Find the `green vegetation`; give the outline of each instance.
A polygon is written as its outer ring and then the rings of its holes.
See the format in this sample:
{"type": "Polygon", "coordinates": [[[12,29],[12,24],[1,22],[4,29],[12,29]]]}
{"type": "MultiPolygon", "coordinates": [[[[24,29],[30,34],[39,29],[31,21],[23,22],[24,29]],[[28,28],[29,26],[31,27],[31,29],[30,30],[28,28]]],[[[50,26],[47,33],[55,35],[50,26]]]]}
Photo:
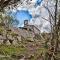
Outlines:
{"type": "Polygon", "coordinates": [[[4,45],[0,45],[0,54],[5,55],[10,55],[17,54],[15,55],[20,54],[21,54],[25,53],[26,49],[25,47],[17,46],[9,45],[11,46],[4,45]]]}
{"type": "Polygon", "coordinates": [[[19,35],[14,32],[10,32],[10,33],[12,37],[17,36],[19,35]]]}
{"type": "Polygon", "coordinates": [[[25,56],[28,60],[36,60],[38,57],[41,56],[41,54],[45,54],[46,51],[47,51],[45,48],[37,48],[37,47],[39,47],[39,43],[38,46],[36,47],[36,43],[35,42],[28,42],[26,41],[26,44],[25,43],[21,43],[19,46],[9,45],[7,46],[7,45],[0,45],[0,55],[6,56],[5,57],[2,57],[0,56],[0,60],[4,60],[5,59],[5,60],[14,60],[14,59],[17,59],[18,56],[22,55],[25,56]],[[33,51],[30,51],[31,48],[33,51]],[[37,48],[37,51],[36,48],[37,48]],[[31,46],[33,46],[31,47],[31,46]],[[31,45],[31,46],[30,45],[31,45]]]}
{"type": "MultiPolygon", "coordinates": [[[[50,9],[49,4],[45,6],[43,6],[46,10],[48,13],[49,17],[47,16],[49,19],[47,19],[47,21],[49,21],[51,26],[51,28],[50,26],[51,32],[49,33],[45,33],[45,32],[40,35],[38,34],[36,34],[33,32],[35,34],[33,38],[29,36],[29,37],[20,36],[19,33],[20,32],[16,32],[17,30],[13,32],[12,30],[14,29],[13,26],[16,27],[19,23],[19,21],[15,19],[15,18],[8,15],[6,11],[8,11],[8,8],[10,11],[11,5],[13,5],[15,6],[11,8],[14,10],[14,9],[12,8],[17,7],[18,4],[15,4],[20,0],[16,1],[18,0],[14,0],[14,2],[11,0],[0,0],[0,39],[1,37],[0,42],[0,60],[18,60],[25,57],[26,59],[24,60],[60,60],[60,9],[58,9],[60,5],[59,4],[60,2],[57,0],[55,0],[54,4],[52,1],[53,5],[56,5],[54,6],[55,7],[51,6],[55,9],[53,10],[50,9]],[[6,10],[5,12],[5,8],[3,7],[7,7],[6,10]],[[52,15],[52,10],[53,12],[53,13],[52,15]],[[20,38],[19,37],[21,37],[21,41],[20,38]],[[10,8],[9,6],[10,4],[10,8]],[[59,18],[58,16],[59,14],[59,18]],[[10,41],[10,45],[9,43],[10,41]]],[[[42,15],[42,18],[46,20],[44,17],[42,15]]],[[[41,27],[44,26],[43,23],[41,27]]],[[[44,28],[47,29],[48,31],[48,28],[44,28]]],[[[48,0],[47,3],[49,3],[48,0]]]]}
{"type": "Polygon", "coordinates": [[[0,27],[0,33],[2,36],[4,29],[3,27],[0,27]]]}
{"type": "Polygon", "coordinates": [[[0,60],[17,60],[17,57],[15,57],[22,54],[26,54],[24,53],[28,51],[27,50],[24,46],[23,48],[21,44],[21,46],[17,46],[11,45],[10,46],[4,45],[0,45],[0,60]],[[2,58],[2,56],[3,56],[3,57],[2,58]],[[14,57],[13,58],[13,56],[14,56],[14,57]]]}

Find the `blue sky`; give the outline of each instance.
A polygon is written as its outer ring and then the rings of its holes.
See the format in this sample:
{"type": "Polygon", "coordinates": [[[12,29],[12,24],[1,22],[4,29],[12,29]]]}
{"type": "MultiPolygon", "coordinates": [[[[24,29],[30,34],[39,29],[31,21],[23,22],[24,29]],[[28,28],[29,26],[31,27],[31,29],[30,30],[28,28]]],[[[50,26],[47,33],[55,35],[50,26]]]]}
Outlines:
{"type": "Polygon", "coordinates": [[[21,27],[23,24],[25,19],[26,20],[31,20],[32,19],[32,15],[30,14],[28,10],[17,10],[15,17],[19,22],[19,25],[17,25],[21,27]]]}
{"type": "Polygon", "coordinates": [[[32,15],[30,14],[28,10],[18,10],[15,12],[11,12],[10,10],[9,15],[10,15],[14,18],[12,19],[19,21],[19,25],[18,23],[17,27],[23,27],[24,21],[25,20],[31,21],[30,20],[32,19],[32,15]]]}
{"type": "Polygon", "coordinates": [[[43,0],[36,0],[35,6],[36,6],[40,5],[43,0]]]}

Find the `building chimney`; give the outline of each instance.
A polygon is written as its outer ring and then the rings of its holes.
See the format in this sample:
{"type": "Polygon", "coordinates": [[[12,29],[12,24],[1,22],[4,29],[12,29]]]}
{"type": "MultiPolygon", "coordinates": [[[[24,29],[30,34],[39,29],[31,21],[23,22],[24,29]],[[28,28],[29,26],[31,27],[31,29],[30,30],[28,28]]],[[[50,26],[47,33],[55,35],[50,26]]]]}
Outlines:
{"type": "Polygon", "coordinates": [[[24,20],[24,26],[25,28],[28,24],[28,20],[24,20]]]}

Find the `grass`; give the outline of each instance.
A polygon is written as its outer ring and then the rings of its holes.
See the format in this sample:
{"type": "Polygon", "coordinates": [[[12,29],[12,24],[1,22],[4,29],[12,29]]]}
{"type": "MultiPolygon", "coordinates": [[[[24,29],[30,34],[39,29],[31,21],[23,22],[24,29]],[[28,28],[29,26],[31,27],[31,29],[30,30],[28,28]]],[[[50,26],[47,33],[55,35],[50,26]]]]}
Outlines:
{"type": "Polygon", "coordinates": [[[24,54],[26,50],[26,48],[25,47],[17,46],[9,45],[11,46],[4,45],[0,45],[0,54],[5,55],[11,55],[16,54],[16,55],[20,54],[24,54]]]}
{"type": "MultiPolygon", "coordinates": [[[[16,60],[11,57],[13,55],[19,56],[17,55],[24,55],[24,57],[27,53],[29,57],[30,55],[29,59],[32,60],[36,60],[37,58],[38,57],[39,57],[42,52],[45,53],[46,49],[42,48],[38,48],[35,53],[31,54],[32,53],[29,53],[33,51],[29,51],[28,47],[24,47],[26,46],[24,45],[29,44],[32,42],[28,43],[30,42],[26,42],[26,44],[25,43],[21,43],[19,46],[9,45],[10,46],[4,45],[0,45],[0,55],[9,56],[12,58],[6,57],[2,57],[4,58],[0,57],[0,60],[16,60]]],[[[33,45],[33,42],[32,43],[33,45]]],[[[35,46],[35,48],[36,48],[36,47],[35,46]]]]}

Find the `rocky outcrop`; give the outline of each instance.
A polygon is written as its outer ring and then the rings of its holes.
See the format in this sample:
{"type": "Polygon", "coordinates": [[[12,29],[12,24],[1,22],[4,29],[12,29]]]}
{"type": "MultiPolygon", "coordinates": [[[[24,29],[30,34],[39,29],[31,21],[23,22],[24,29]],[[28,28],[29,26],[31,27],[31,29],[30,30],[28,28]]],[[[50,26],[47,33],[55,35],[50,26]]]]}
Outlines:
{"type": "Polygon", "coordinates": [[[3,32],[4,33],[0,34],[0,44],[4,44],[9,45],[13,44],[14,45],[18,45],[20,41],[21,43],[22,40],[33,41],[34,41],[33,36],[34,38],[34,33],[23,29],[23,30],[19,28],[15,28],[11,27],[11,28],[8,29],[10,30],[3,30],[3,32]]]}

